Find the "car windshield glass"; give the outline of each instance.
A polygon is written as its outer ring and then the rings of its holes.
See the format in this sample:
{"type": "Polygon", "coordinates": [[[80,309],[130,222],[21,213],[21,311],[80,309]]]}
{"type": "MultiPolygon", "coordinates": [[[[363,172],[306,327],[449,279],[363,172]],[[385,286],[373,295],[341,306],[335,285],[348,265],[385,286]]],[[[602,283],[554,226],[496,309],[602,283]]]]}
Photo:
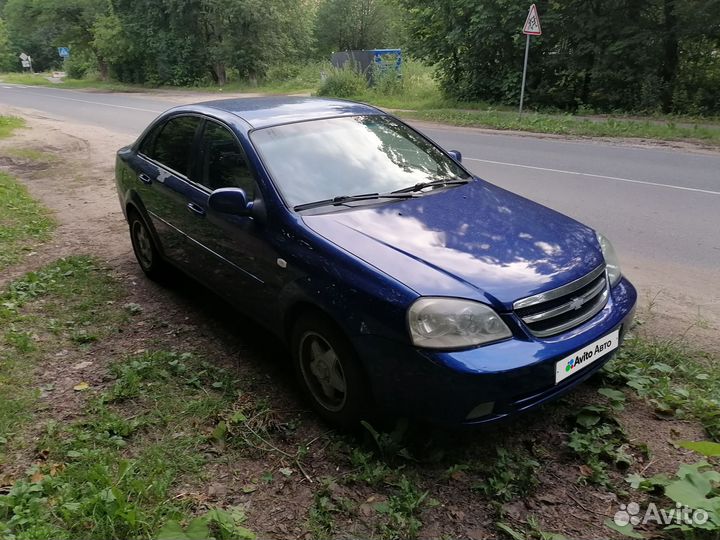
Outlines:
{"type": "Polygon", "coordinates": [[[291,207],[322,200],[367,193],[386,193],[431,181],[469,180],[470,176],[438,148],[412,130],[389,117],[379,115],[336,118],[310,121],[265,128],[253,132],[252,140],[282,195],[291,207]]]}

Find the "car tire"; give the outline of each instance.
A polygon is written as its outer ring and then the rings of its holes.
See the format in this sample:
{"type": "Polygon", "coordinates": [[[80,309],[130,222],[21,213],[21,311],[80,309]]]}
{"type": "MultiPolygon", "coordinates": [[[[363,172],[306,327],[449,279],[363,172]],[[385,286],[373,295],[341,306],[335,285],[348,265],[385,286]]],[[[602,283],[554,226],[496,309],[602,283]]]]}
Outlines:
{"type": "Polygon", "coordinates": [[[128,221],[131,241],[134,253],[139,265],[145,274],[151,279],[158,281],[162,281],[167,278],[168,270],[168,266],[159,251],[149,227],[146,222],[137,211],[130,211],[128,214],[128,221]]]}
{"type": "Polygon", "coordinates": [[[292,330],[291,341],[293,364],[300,386],[315,410],[328,422],[344,429],[352,430],[360,427],[360,420],[370,418],[372,413],[366,378],[359,361],[349,341],[329,318],[316,312],[306,312],[299,317],[292,330]]]}

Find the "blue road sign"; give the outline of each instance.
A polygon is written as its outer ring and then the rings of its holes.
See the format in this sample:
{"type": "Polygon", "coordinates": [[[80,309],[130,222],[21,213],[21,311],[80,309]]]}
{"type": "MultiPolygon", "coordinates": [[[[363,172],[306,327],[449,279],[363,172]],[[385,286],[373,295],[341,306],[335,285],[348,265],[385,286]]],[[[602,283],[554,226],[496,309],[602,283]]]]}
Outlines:
{"type": "Polygon", "coordinates": [[[58,47],[58,53],[60,57],[65,58],[69,57],[70,55],[69,47],[58,47]]]}

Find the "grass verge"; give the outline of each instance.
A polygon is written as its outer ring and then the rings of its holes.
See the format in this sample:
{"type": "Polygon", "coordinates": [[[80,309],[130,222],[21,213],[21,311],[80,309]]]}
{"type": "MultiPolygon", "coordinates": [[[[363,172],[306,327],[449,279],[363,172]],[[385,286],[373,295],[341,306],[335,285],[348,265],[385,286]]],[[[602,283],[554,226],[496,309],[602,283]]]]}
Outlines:
{"type": "MultiPolygon", "coordinates": [[[[229,373],[190,354],[167,351],[145,352],[127,356],[121,353],[114,362],[108,360],[104,348],[122,335],[123,326],[138,311],[133,304],[119,305],[120,287],[106,269],[89,257],[71,257],[52,264],[11,283],[0,297],[0,434],[0,466],[6,474],[0,483],[0,538],[128,538],[181,537],[195,500],[172,492],[181,477],[198,473],[203,464],[217,418],[237,398],[237,383],[229,373]],[[53,416],[76,399],[75,421],[63,422],[53,416]],[[22,463],[8,461],[24,455],[22,463]],[[85,371],[92,363],[100,364],[89,372],[85,371]],[[26,471],[17,469],[25,463],[26,471]]],[[[252,532],[242,526],[245,518],[239,508],[211,509],[188,523],[193,531],[206,531],[204,538],[254,538],[252,532]]]]}
{"type": "MultiPolygon", "coordinates": [[[[47,210],[30,196],[25,187],[4,172],[0,172],[0,271],[21,260],[23,254],[29,251],[39,243],[48,239],[51,231],[54,227],[54,223],[47,210]]],[[[25,124],[24,119],[8,116],[0,116],[0,139],[9,137],[15,129],[22,128],[25,124]]],[[[5,149],[4,154],[11,155],[18,152],[23,153],[21,149],[5,149]]],[[[28,150],[23,157],[30,157],[33,151],[28,150]]]]}
{"type": "Polygon", "coordinates": [[[24,120],[21,118],[9,116],[0,116],[0,139],[9,137],[15,129],[22,128],[25,124],[24,120]]]}
{"type": "Polygon", "coordinates": [[[0,295],[0,422],[0,464],[4,461],[4,450],[23,446],[23,438],[20,430],[33,415],[38,397],[51,388],[41,388],[34,376],[35,369],[49,356],[56,353],[88,346],[111,332],[116,318],[107,309],[107,302],[113,302],[117,292],[108,276],[90,259],[82,256],[58,261],[11,283],[0,295]]]}
{"type": "Polygon", "coordinates": [[[20,261],[23,255],[42,242],[48,239],[54,226],[54,221],[50,216],[49,211],[36,201],[28,194],[27,189],[6,173],[0,172],[0,271],[20,261]]]}
{"type": "Polygon", "coordinates": [[[628,340],[620,351],[617,359],[605,368],[605,373],[613,383],[632,388],[639,396],[649,401],[658,416],[668,419],[694,417],[700,421],[710,437],[715,441],[720,442],[720,370],[717,365],[717,361],[710,354],[693,351],[674,341],[653,341],[634,338],[628,340]]]}
{"type": "Polygon", "coordinates": [[[696,140],[715,145],[720,145],[720,124],[716,127],[700,124],[687,125],[669,121],[663,123],[652,120],[639,121],[610,118],[600,119],[579,118],[571,115],[551,115],[528,113],[521,116],[514,112],[486,110],[466,110],[437,109],[433,110],[399,110],[394,113],[403,118],[434,122],[458,126],[472,127],[574,136],[636,138],[659,140],[696,140]]]}
{"type": "Polygon", "coordinates": [[[0,73],[0,80],[7,83],[31,86],[38,86],[80,90],[95,90],[109,92],[118,92],[133,93],[153,91],[176,91],[201,92],[222,94],[231,93],[249,93],[272,94],[295,93],[311,93],[316,86],[320,76],[319,70],[314,80],[308,80],[301,75],[289,75],[285,79],[268,82],[254,83],[247,81],[232,81],[222,86],[214,85],[201,85],[184,87],[174,86],[161,86],[161,87],[122,83],[114,81],[104,81],[97,79],[78,79],[64,78],[61,83],[48,80],[50,73],[37,73],[33,74],[17,73],[0,73]]]}
{"type": "MultiPolygon", "coordinates": [[[[153,538],[163,526],[168,533],[177,532],[193,503],[192,498],[175,497],[172,491],[179,477],[198,472],[205,460],[203,450],[210,434],[202,428],[234,397],[234,382],[226,372],[212,367],[189,354],[157,351],[130,357],[111,366],[113,382],[109,387],[92,394],[87,403],[84,418],[70,425],[48,422],[38,448],[43,450],[44,460],[30,469],[25,477],[14,484],[7,496],[0,498],[0,520],[5,520],[5,527],[14,534],[32,538],[153,538]]],[[[243,517],[237,508],[229,518],[235,525],[234,538],[252,538],[250,531],[240,529],[243,517]]]]}

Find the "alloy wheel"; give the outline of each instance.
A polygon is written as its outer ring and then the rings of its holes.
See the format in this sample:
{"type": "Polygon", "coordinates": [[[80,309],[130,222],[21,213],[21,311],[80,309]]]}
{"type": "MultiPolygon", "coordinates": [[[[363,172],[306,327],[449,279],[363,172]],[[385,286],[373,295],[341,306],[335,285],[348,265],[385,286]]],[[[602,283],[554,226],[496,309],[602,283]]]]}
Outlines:
{"type": "Polygon", "coordinates": [[[332,345],[320,334],[308,331],[301,337],[299,345],[300,366],[303,378],[314,399],[324,408],[332,412],[337,412],[343,409],[347,400],[347,383],[341,360],[332,345]]]}

